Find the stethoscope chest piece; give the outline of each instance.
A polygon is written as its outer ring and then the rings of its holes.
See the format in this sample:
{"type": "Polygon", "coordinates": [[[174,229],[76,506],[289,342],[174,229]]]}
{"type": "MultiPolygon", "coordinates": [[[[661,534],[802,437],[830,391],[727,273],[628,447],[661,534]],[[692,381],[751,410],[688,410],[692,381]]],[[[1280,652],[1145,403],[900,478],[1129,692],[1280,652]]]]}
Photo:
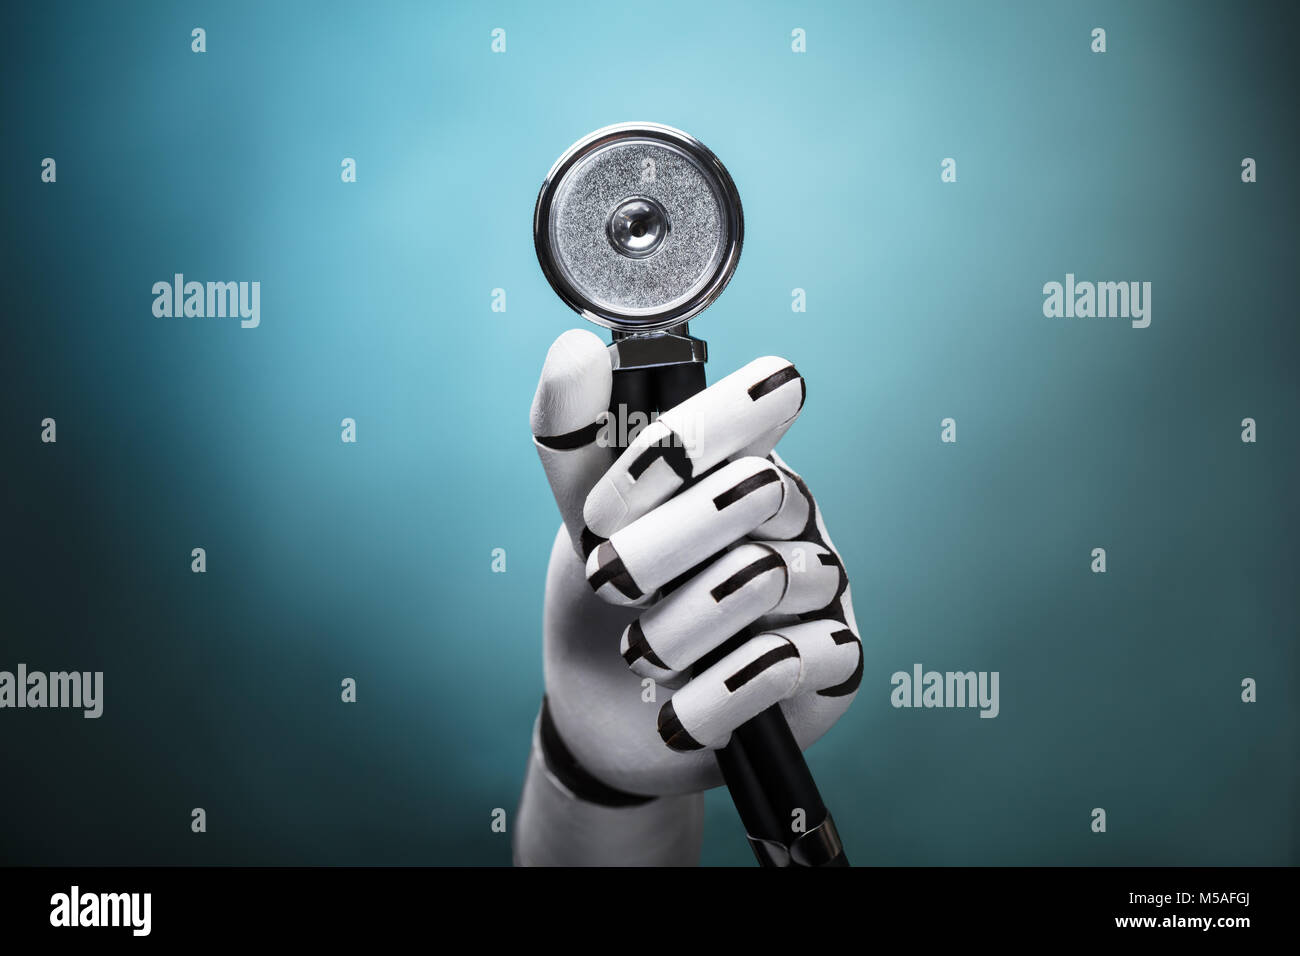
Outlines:
{"type": "Polygon", "coordinates": [[[657,333],[685,323],[715,300],[735,272],[743,239],[743,214],[735,184],[719,160],[701,143],[679,130],[657,124],[633,123],[604,127],[574,144],[555,162],[540,191],[534,215],[534,243],[543,272],[560,298],[590,321],[626,334],[657,333]]]}

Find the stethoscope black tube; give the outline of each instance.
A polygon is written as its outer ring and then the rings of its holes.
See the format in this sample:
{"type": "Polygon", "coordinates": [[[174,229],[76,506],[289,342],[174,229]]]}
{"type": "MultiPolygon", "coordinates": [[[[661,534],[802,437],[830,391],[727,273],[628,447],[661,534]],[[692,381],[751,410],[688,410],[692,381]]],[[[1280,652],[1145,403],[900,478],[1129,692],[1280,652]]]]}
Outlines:
{"type": "MultiPolygon", "coordinates": [[[[763,848],[764,842],[788,849],[802,833],[812,831],[826,822],[829,815],[801,751],[778,703],[736,729],[726,747],[716,752],[718,763],[760,866],[801,865],[788,854],[774,854],[763,848]]],[[[624,417],[638,411],[649,417],[651,412],[668,410],[706,387],[703,363],[684,363],[653,368],[616,370],[611,397],[611,415],[624,417]]],[[[819,865],[849,866],[842,848],[834,857],[819,865]]]]}

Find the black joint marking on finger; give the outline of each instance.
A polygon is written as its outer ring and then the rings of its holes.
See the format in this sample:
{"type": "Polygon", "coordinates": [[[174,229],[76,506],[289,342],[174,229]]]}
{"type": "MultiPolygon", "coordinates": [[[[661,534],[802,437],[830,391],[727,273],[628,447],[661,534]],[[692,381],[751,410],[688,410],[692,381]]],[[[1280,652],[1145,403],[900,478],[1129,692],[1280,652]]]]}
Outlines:
{"type": "Polygon", "coordinates": [[[835,563],[838,567],[839,573],[839,581],[835,595],[831,603],[836,606],[840,606],[841,599],[847,590],[849,584],[847,572],[838,556],[835,556],[835,563]]]}
{"type": "Polygon", "coordinates": [[[588,528],[585,525],[580,535],[580,544],[582,555],[584,561],[588,558],[593,550],[609,539],[597,535],[588,528]]]}
{"type": "Polygon", "coordinates": [[[822,609],[801,613],[795,616],[802,622],[825,621],[835,621],[847,626],[847,619],[842,605],[834,602],[822,609]]]}
{"type": "Polygon", "coordinates": [[[831,633],[830,637],[836,645],[841,645],[853,643],[857,639],[850,629],[845,628],[831,633]]]}
{"type": "Polygon", "coordinates": [[[742,481],[730,489],[717,496],[713,499],[716,509],[720,511],[731,505],[760,488],[771,483],[780,483],[780,477],[775,469],[764,468],[764,470],[742,481]]]}
{"type": "Polygon", "coordinates": [[[797,648],[792,644],[787,642],[781,646],[765,653],[750,663],[746,665],[725,681],[726,690],[733,692],[752,680],[765,670],[779,662],[786,659],[799,656],[797,648]]]}
{"type": "Polygon", "coordinates": [[[628,473],[635,482],[656,460],[664,460],[683,481],[690,480],[693,470],[693,464],[681,439],[671,430],[669,434],[645,450],[629,465],[628,473]]]}
{"type": "Polygon", "coordinates": [[[858,688],[862,680],[864,669],[864,657],[860,641],[858,647],[858,663],[854,672],[844,683],[817,691],[818,695],[828,697],[846,696],[855,692],[858,688]]]}
{"type": "Polygon", "coordinates": [[[842,562],[836,554],[829,551],[818,555],[819,562],[824,566],[837,567],[839,577],[836,592],[826,606],[818,610],[798,615],[802,621],[833,619],[847,624],[843,610],[842,598],[848,587],[848,576],[842,562]]]}
{"type": "Polygon", "coordinates": [[[804,528],[796,539],[810,541],[830,550],[823,540],[817,527],[817,508],[815,500],[804,481],[793,472],[778,465],[777,467],[793,482],[808,504],[809,514],[804,528]]]}
{"type": "Polygon", "coordinates": [[[793,364],[781,369],[748,388],[748,396],[755,401],[775,390],[788,382],[802,378],[793,364]]]}
{"type": "Polygon", "coordinates": [[[664,704],[658,716],[658,732],[665,743],[673,750],[683,752],[703,749],[703,745],[694,739],[686,730],[677,716],[671,699],[664,704]]]}
{"type": "Polygon", "coordinates": [[[603,422],[599,420],[586,427],[565,434],[554,436],[546,436],[534,435],[535,440],[540,444],[548,448],[558,450],[571,450],[587,446],[595,440],[602,426],[603,422]]]}
{"type": "Polygon", "coordinates": [[[720,602],[725,598],[739,590],[750,581],[771,570],[780,569],[784,574],[788,574],[785,562],[781,556],[773,552],[751,563],[735,573],[711,590],[711,594],[716,602],[720,602]]]}
{"type": "Polygon", "coordinates": [[[778,469],[792,481],[808,503],[809,510],[808,519],[802,532],[795,536],[795,540],[809,541],[827,550],[828,554],[818,556],[825,563],[829,563],[826,558],[831,558],[839,567],[839,583],[835,594],[831,601],[825,608],[796,615],[799,620],[804,622],[826,620],[835,620],[847,626],[847,617],[842,599],[848,588],[848,575],[843,563],[822,537],[817,525],[818,510],[816,502],[804,481],[797,474],[777,464],[778,469]]]}
{"type": "Polygon", "coordinates": [[[748,629],[744,629],[726,640],[709,652],[701,657],[692,667],[692,674],[699,675],[745,643],[752,635],[748,629]]]}
{"type": "Polygon", "coordinates": [[[652,650],[644,633],[639,620],[634,620],[629,628],[629,646],[622,656],[629,667],[642,658],[654,666],[664,670],[671,670],[665,662],[652,650]]]}
{"type": "Polygon", "coordinates": [[[597,591],[606,583],[611,584],[626,597],[633,601],[642,597],[643,593],[635,583],[614,547],[608,540],[600,544],[597,549],[597,558],[598,566],[588,579],[590,586],[597,591]]]}

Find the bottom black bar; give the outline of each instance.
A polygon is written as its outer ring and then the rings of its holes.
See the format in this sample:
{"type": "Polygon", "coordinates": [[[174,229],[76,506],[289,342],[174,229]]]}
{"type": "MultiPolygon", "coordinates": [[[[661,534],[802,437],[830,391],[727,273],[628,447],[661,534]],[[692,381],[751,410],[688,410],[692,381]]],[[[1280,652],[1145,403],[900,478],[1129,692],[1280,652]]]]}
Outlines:
{"type": "Polygon", "coordinates": [[[595,936],[613,918],[633,933],[651,924],[657,903],[708,919],[711,902],[719,905],[733,933],[737,914],[733,893],[718,894],[726,881],[739,893],[754,893],[755,914],[780,906],[789,919],[799,917],[869,941],[888,931],[927,949],[947,936],[966,942],[1097,936],[1179,944],[1199,938],[1230,947],[1261,932],[1274,940],[1292,934],[1294,871],[1284,868],[1189,868],[875,869],[861,866],[837,876],[807,877],[809,894],[791,897],[788,879],[757,869],[658,872],[534,871],[499,869],[439,870],[410,868],[0,868],[0,929],[7,944],[33,936],[80,945],[148,938],[170,942],[287,939],[335,944],[351,939],[374,941],[448,929],[442,940],[473,938],[477,944],[495,943],[513,931],[548,946],[595,936]],[[627,910],[629,900],[641,901],[642,913],[627,910]]]}

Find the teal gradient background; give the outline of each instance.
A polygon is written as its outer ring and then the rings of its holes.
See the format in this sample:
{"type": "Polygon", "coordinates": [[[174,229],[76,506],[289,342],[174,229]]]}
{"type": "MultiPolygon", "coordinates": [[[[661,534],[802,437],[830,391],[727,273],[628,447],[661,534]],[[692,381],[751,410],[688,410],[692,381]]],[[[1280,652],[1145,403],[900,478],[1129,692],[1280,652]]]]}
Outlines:
{"type": "MultiPolygon", "coordinates": [[[[611,121],[654,120],[690,130],[724,159],[745,201],[746,248],[732,286],[692,328],[710,342],[713,379],[763,353],[791,358],[810,382],[806,408],[780,449],[816,492],[851,575],[867,661],[863,687],[851,711],[808,755],[856,864],[1283,864],[1300,862],[1297,675],[1297,434],[1295,14],[1271,3],[663,3],[56,3],[5,8],[3,38],[4,369],[0,668],[104,670],[105,714],[97,722],[63,711],[0,710],[0,861],[21,863],[508,864],[508,838],[489,829],[493,807],[514,813],[541,691],[540,620],[545,565],[558,517],[528,434],[527,410],[548,343],[577,323],[545,284],[531,248],[531,208],[544,173],[572,140],[611,121]],[[928,669],[1000,671],[1001,714],[891,708],[889,676],[918,662],[928,669]],[[155,319],[150,288],[178,271],[195,280],[260,280],[262,326],[244,331],[234,319],[155,319]],[[1152,281],[1152,323],[1043,317],[1041,287],[1070,271],[1081,279],[1152,281]],[[190,548],[207,548],[208,573],[190,574],[190,548]],[[1089,573],[1090,550],[1107,548],[1109,573],[1089,573]],[[342,677],[357,678],[358,703],[339,703],[342,677]],[[209,832],[190,833],[190,808],[206,808],[209,832]],[[1259,183],[1240,182],[1242,157],[1259,161],[1259,183]],[[1089,52],[1092,27],[1108,30],[1108,53],[1089,52]],[[58,444],[39,442],[43,417],[58,420],[58,444]],[[1089,832],[1091,808],[1107,809],[1108,833],[1089,832]],[[939,421],[956,418],[959,442],[941,444],[939,421]],[[340,183],[341,158],[357,159],[358,183],[340,183]],[[343,417],[357,420],[358,444],[339,442],[343,417]],[[489,52],[492,28],[507,29],[507,54],[489,52]],[[1245,416],[1258,420],[1258,444],[1238,439],[1245,416]],[[958,182],[939,182],[942,158],[957,159],[958,182]],[[790,53],[792,28],[807,30],[808,53],[790,53]],[[189,51],[194,26],[207,29],[207,53],[189,51]],[[45,156],[57,159],[58,183],[39,181],[45,156]],[[807,289],[807,313],[790,312],[792,288],[807,289]],[[1239,701],[1246,676],[1258,680],[1258,703],[1239,701]],[[495,547],[507,549],[508,573],[490,573],[495,547]],[[495,287],[507,289],[507,312],[489,309],[495,287]]],[[[752,863],[726,792],[710,792],[704,863],[752,863]]]]}

